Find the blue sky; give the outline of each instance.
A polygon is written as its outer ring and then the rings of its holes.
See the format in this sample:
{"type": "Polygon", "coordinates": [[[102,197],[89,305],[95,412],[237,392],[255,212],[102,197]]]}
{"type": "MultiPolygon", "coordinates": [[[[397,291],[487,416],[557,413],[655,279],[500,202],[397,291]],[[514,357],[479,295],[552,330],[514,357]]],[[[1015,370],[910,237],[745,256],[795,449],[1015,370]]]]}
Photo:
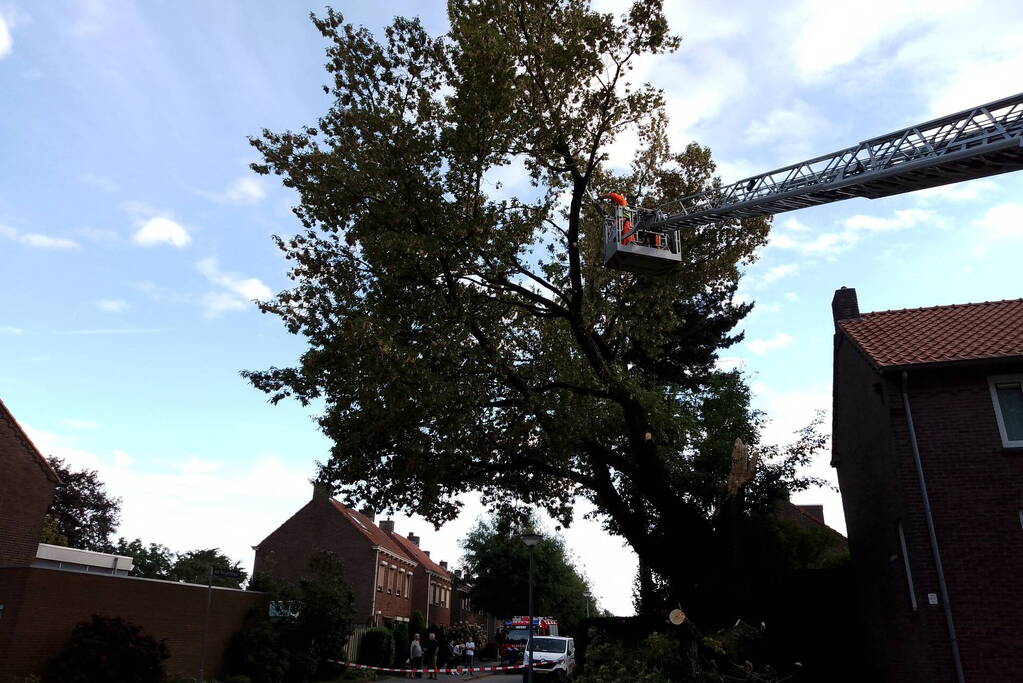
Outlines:
{"type": "MultiPolygon", "coordinates": [[[[113,493],[124,497],[123,533],[180,548],[217,545],[249,564],[256,543],[309,497],[308,479],[328,449],[306,412],[290,402],[271,407],[237,372],[290,363],[302,344],[249,302],[286,287],[285,265],[268,236],[294,232],[291,191],[246,169],[255,158],[246,138],[265,127],[279,131],[314,121],[326,108],[323,42],[299,2],[0,2],[0,390],[0,396],[45,451],[100,470],[113,493]]],[[[710,144],[726,181],[821,154],[897,128],[1023,90],[1023,7],[1017,3],[882,2],[668,3],[669,18],[685,39],[679,54],[645,60],[636,73],[667,90],[673,142],[710,144]]],[[[783,440],[831,401],[831,294],[840,285],[856,286],[863,311],[1020,297],[1019,248],[1023,242],[1023,174],[1005,176],[880,201],[855,200],[778,216],[770,244],[748,270],[740,294],[758,304],[745,325],[747,340],[724,355],[751,373],[759,404],[773,417],[770,437],[783,440]]],[[[628,614],[633,557],[584,522],[566,533],[604,605],[628,614]]],[[[432,32],[444,31],[443,2],[338,4],[348,19],[378,30],[396,14],[420,14],[432,32]]],[[[399,532],[416,530],[441,559],[457,559],[457,539],[479,507],[470,500],[469,514],[439,533],[420,521],[399,518],[399,532]]],[[[815,490],[800,500],[825,503],[829,522],[844,529],[838,494],[815,490]]],[[[633,147],[627,137],[612,149],[612,161],[625,165],[633,147]]],[[[825,454],[814,471],[830,476],[825,454]]]]}

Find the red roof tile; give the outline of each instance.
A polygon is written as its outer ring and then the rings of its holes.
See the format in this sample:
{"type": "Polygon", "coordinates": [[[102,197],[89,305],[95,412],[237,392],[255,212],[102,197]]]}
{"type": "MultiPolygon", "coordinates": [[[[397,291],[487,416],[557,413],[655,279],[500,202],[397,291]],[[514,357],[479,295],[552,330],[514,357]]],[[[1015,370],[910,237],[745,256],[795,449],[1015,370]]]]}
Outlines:
{"type": "Polygon", "coordinates": [[[345,520],[370,540],[374,544],[415,565],[417,561],[407,552],[403,551],[401,547],[373,522],[360,512],[346,507],[335,500],[331,500],[332,505],[341,513],[345,520]]]}
{"type": "Polygon", "coordinates": [[[417,545],[408,539],[396,533],[392,532],[390,535],[403,549],[406,553],[411,556],[428,570],[450,581],[453,579],[453,575],[435,562],[417,545]]]}
{"type": "Polygon", "coordinates": [[[839,320],[838,324],[848,337],[858,345],[875,366],[879,368],[1023,356],[1023,299],[865,313],[858,319],[839,320]]]}
{"type": "Polygon", "coordinates": [[[61,482],[59,477],[42,454],[39,451],[4,404],[0,399],[0,422],[6,423],[13,437],[22,447],[37,463],[49,479],[55,483],[60,484],[61,482]]]}

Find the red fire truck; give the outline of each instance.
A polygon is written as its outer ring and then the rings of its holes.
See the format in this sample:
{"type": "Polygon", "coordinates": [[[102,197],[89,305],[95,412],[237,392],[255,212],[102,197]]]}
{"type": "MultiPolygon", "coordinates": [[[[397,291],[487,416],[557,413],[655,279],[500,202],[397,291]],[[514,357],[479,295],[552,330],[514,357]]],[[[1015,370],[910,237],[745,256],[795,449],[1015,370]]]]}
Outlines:
{"type": "MultiPolygon", "coordinates": [[[[527,644],[529,631],[529,618],[525,616],[517,616],[505,621],[498,639],[499,655],[502,662],[507,661],[512,662],[521,659],[527,644]]],[[[535,636],[558,636],[558,624],[552,617],[533,617],[533,631],[535,636]]]]}

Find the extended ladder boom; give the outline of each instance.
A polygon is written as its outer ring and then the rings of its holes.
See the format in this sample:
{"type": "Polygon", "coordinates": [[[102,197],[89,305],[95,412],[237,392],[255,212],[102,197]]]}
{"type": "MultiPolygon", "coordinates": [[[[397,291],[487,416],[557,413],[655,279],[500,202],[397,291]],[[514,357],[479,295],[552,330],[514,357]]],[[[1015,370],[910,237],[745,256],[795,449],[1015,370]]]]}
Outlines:
{"type": "Polygon", "coordinates": [[[846,149],[742,180],[720,188],[683,197],[659,208],[660,220],[644,223],[644,229],[653,230],[693,228],[731,218],[769,215],[795,209],[857,197],[876,198],[1023,169],[1023,92],[1003,99],[868,140],[846,149]]]}

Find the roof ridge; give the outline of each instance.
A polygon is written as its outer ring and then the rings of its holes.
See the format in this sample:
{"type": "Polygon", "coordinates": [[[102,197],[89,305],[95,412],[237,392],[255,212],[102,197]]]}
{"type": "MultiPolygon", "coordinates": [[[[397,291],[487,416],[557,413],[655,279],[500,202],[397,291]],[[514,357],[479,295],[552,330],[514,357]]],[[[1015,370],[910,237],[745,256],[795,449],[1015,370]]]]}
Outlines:
{"type": "MultiPolygon", "coordinates": [[[[873,311],[865,312],[860,315],[860,319],[870,316],[876,316],[899,313],[951,309],[973,307],[977,307],[1000,304],[1013,303],[1023,303],[1023,298],[1008,299],[973,302],[969,302],[954,304],[949,304],[898,309],[889,309],[878,311],[873,311]]],[[[856,322],[857,318],[839,320],[840,323],[856,322]]]]}
{"type": "Polygon", "coordinates": [[[42,468],[44,472],[54,483],[58,484],[62,483],[59,476],[50,464],[38,449],[17,420],[0,398],[0,418],[8,422],[12,427],[15,435],[25,448],[36,460],[38,465],[42,468]]]}
{"type": "Polygon", "coordinates": [[[344,505],[333,497],[328,500],[334,508],[346,521],[364,536],[373,544],[399,556],[413,564],[417,564],[417,560],[412,557],[383,530],[373,521],[359,511],[344,505]],[[366,524],[372,527],[387,544],[380,544],[380,539],[374,537],[375,535],[366,524]]]}

